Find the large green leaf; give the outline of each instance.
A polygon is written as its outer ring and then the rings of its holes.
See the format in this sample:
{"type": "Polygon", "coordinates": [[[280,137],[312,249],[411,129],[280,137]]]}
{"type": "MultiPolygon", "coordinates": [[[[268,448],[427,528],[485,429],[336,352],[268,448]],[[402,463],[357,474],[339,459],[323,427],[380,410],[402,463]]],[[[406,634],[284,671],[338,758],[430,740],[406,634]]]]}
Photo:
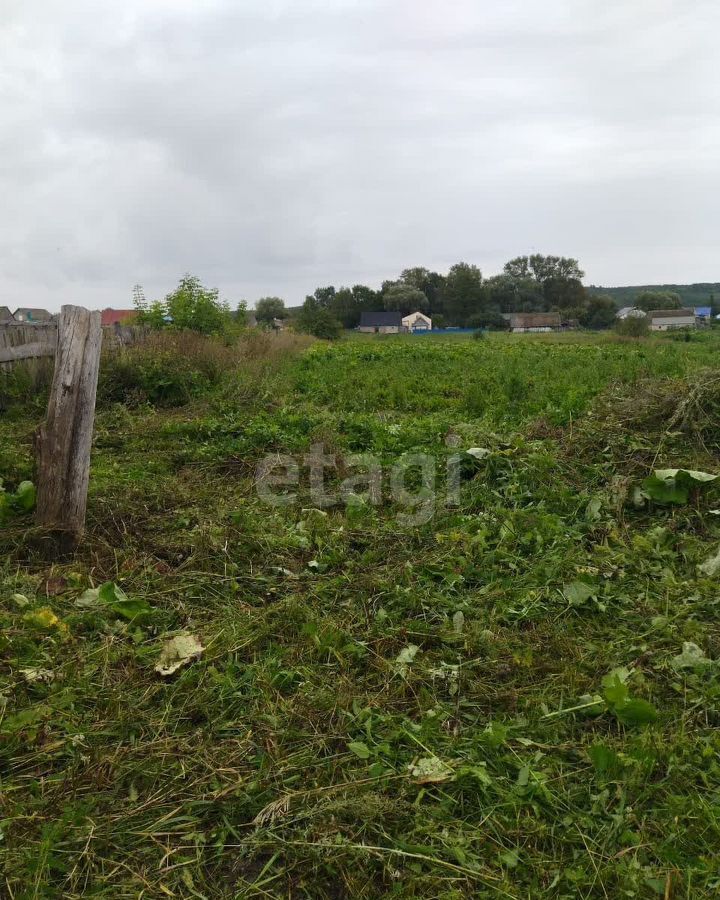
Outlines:
{"type": "Polygon", "coordinates": [[[563,594],[570,605],[576,607],[584,605],[590,598],[597,596],[598,588],[583,581],[574,581],[563,585],[563,594]]]}
{"type": "Polygon", "coordinates": [[[16,507],[23,511],[28,512],[32,510],[35,506],[36,500],[36,489],[34,484],[30,481],[22,481],[18,487],[16,492],[13,497],[16,507]]]}
{"type": "Polygon", "coordinates": [[[645,496],[659,504],[674,504],[681,505],[687,503],[692,489],[716,480],[720,476],[696,470],[672,469],[657,469],[642,482],[642,489],[645,496]]]}
{"type": "Polygon", "coordinates": [[[655,722],[658,717],[658,713],[654,706],[647,701],[640,699],[629,699],[620,707],[615,707],[614,712],[619,721],[629,725],[642,724],[649,724],[655,722]]]}
{"type": "Polygon", "coordinates": [[[115,582],[107,582],[98,589],[98,600],[107,605],[118,615],[130,621],[150,613],[152,609],[145,599],[130,599],[115,582]]]}

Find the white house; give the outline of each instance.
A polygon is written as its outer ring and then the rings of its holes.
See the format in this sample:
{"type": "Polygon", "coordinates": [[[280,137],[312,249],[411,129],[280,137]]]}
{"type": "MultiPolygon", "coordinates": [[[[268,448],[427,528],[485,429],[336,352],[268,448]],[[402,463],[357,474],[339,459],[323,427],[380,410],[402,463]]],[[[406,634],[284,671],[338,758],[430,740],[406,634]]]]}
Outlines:
{"type": "Polygon", "coordinates": [[[647,313],[651,331],[662,331],[679,328],[692,328],[696,327],[696,319],[694,309],[678,309],[654,310],[647,313]]]}
{"type": "Polygon", "coordinates": [[[402,324],[407,330],[412,332],[417,331],[427,331],[432,330],[432,322],[430,317],[418,311],[417,311],[402,318],[402,324]]]}
{"type": "Polygon", "coordinates": [[[624,320],[628,318],[643,318],[646,314],[645,312],[635,307],[622,307],[617,313],[617,319],[624,320]]]}

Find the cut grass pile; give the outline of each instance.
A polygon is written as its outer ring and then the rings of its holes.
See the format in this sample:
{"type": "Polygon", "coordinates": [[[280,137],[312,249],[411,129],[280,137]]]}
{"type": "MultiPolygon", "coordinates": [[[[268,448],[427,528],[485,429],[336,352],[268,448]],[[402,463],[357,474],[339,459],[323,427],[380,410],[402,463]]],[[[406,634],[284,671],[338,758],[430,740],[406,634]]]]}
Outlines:
{"type": "MultiPolygon", "coordinates": [[[[651,470],[672,467],[716,473],[720,437],[717,342],[562,340],[504,336],[480,341],[403,339],[347,342],[240,366],[183,407],[102,405],[97,419],[87,541],[74,560],[52,566],[41,560],[36,535],[20,509],[0,527],[2,852],[6,895],[13,898],[466,897],[713,897],[720,889],[720,637],[716,626],[720,601],[720,487],[692,487],[687,504],[661,505],[637,494],[651,470]],[[437,457],[439,474],[455,443],[488,451],[464,461],[461,501],[416,528],[399,524],[394,503],[313,509],[304,498],[282,509],[263,506],[253,487],[254,465],[268,453],[301,453],[320,441],[331,454],[373,452],[386,464],[418,449],[437,457]],[[205,651],[169,677],[154,670],[168,638],[195,634],[205,651]],[[109,581],[125,592],[105,602],[85,591],[109,581]]],[[[33,417],[13,414],[0,421],[0,471],[10,491],[30,476],[33,417]]]]}

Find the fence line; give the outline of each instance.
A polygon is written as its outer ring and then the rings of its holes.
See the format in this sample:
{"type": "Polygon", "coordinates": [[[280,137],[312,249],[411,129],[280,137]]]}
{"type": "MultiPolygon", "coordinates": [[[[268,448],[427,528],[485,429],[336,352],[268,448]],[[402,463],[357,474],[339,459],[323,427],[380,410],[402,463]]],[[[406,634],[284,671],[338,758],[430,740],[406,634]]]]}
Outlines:
{"type": "Polygon", "coordinates": [[[8,324],[0,326],[0,367],[7,368],[17,361],[50,356],[54,356],[57,342],[57,322],[30,325],[26,324],[8,324]]]}
{"type": "MultiPolygon", "coordinates": [[[[57,320],[45,323],[30,324],[24,323],[14,323],[0,324],[0,370],[11,368],[17,362],[55,356],[57,344],[58,328],[57,320]]],[[[148,331],[146,327],[115,324],[102,329],[103,346],[114,349],[139,343],[145,340],[148,331]]]]}

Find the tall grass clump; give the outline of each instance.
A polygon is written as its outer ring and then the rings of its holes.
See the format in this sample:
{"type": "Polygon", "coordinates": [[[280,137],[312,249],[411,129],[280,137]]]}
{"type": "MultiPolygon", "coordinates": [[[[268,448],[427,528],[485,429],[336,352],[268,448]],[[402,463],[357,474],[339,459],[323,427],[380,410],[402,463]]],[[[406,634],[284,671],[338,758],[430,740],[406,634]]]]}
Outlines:
{"type": "Polygon", "coordinates": [[[122,403],[133,406],[145,403],[165,407],[180,407],[225,382],[232,383],[245,379],[252,382],[268,367],[277,367],[281,360],[298,352],[309,342],[300,336],[245,331],[235,342],[219,336],[207,336],[191,331],[166,330],[151,333],[143,343],[120,349],[109,349],[103,353],[98,390],[98,403],[103,404],[122,403]]]}

